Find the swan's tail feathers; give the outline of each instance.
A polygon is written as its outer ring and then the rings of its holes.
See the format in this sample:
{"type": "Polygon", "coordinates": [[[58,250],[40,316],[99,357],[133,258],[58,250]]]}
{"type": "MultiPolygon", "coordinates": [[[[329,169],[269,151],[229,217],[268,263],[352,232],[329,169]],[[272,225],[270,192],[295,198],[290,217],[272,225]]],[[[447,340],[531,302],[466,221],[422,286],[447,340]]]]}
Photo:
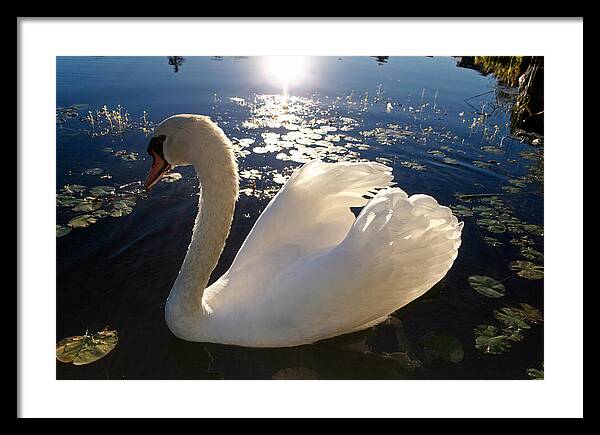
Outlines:
{"type": "Polygon", "coordinates": [[[420,296],[443,278],[451,267],[458,254],[463,223],[458,221],[449,208],[441,205],[431,196],[418,194],[409,196],[399,188],[388,188],[378,192],[362,211],[340,247],[348,252],[359,253],[363,271],[377,277],[378,286],[366,286],[363,297],[370,299],[370,303],[381,305],[380,310],[392,312],[420,296]]]}

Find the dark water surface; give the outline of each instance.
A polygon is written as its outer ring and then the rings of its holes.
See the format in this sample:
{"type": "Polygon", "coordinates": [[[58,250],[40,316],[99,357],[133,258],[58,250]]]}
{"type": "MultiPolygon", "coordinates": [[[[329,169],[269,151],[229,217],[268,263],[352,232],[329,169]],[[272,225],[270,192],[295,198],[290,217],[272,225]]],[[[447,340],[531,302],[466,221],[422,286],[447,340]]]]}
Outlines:
{"type": "Polygon", "coordinates": [[[543,368],[543,323],[528,322],[530,328],[520,331],[520,340],[504,340],[510,347],[495,355],[475,347],[474,327],[493,324],[501,336],[504,325],[493,311],[526,303],[543,312],[543,279],[525,279],[509,268],[510,261],[529,261],[542,266],[543,238],[542,148],[510,135],[507,127],[513,90],[501,88],[493,77],[456,66],[456,58],[405,57],[389,59],[318,57],[304,59],[304,63],[269,62],[259,58],[63,57],[57,59],[57,224],[66,227],[77,215],[95,215],[96,221],[57,237],[57,339],[99,331],[108,324],[119,332],[119,345],[103,359],[83,367],[57,362],[57,379],[259,379],[282,378],[361,379],[528,379],[527,368],[543,368]],[[169,332],[164,320],[164,303],[185,255],[197,209],[198,183],[191,168],[176,168],[183,178],[170,183],[161,180],[149,194],[139,190],[139,181],[144,179],[151,162],[145,152],[152,128],[164,118],[175,113],[205,113],[217,121],[237,147],[242,189],[229,239],[211,282],[226,271],[254,222],[293,169],[317,156],[327,161],[373,159],[391,166],[398,185],[410,194],[425,193],[472,216],[464,216],[463,242],[453,268],[433,289],[394,314],[393,321],[373,329],[308,346],[285,349],[254,349],[180,341],[169,332]],[[426,345],[431,335],[456,337],[462,345],[463,358],[435,357],[426,345]],[[503,282],[507,291],[502,298],[489,298],[473,290],[467,278],[481,274],[503,282]],[[519,237],[528,241],[535,258],[526,258],[515,243],[519,237]],[[72,210],[86,195],[100,198],[86,203],[90,211],[72,210]],[[94,186],[111,186],[115,193],[101,198],[94,186]],[[499,194],[461,200],[457,194],[499,194]],[[281,95],[286,76],[289,80],[289,99],[281,95]],[[114,112],[109,123],[101,108],[114,112]],[[80,192],[64,185],[84,185],[80,192]],[[489,222],[500,214],[504,222],[489,222]]]}

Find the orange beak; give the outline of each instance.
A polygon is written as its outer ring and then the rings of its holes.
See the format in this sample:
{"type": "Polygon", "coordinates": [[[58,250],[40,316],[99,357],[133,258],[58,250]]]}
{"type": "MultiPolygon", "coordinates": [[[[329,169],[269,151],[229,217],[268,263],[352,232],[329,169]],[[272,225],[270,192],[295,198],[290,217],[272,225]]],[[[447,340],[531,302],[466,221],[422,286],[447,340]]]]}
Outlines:
{"type": "Polygon", "coordinates": [[[164,174],[165,174],[171,169],[171,165],[152,149],[150,152],[153,158],[153,162],[150,171],[146,180],[144,184],[145,189],[149,189],[156,184],[164,174]]]}

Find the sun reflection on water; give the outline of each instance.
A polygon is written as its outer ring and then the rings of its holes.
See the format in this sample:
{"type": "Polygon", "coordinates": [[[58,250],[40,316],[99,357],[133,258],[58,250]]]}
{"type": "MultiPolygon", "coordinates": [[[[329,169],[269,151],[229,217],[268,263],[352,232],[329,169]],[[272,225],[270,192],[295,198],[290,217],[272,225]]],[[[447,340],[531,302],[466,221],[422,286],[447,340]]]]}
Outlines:
{"type": "Polygon", "coordinates": [[[269,56],[264,58],[264,70],[270,81],[274,84],[281,87],[282,95],[288,97],[290,88],[299,84],[305,79],[308,68],[308,62],[306,57],[302,56],[269,56]]]}

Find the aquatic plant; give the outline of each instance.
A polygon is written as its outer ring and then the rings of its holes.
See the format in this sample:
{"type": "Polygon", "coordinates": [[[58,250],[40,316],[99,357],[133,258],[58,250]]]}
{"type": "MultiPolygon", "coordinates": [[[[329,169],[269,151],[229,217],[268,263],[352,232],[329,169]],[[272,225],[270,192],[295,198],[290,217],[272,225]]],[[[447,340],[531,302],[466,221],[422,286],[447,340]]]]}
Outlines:
{"type": "Polygon", "coordinates": [[[542,380],[544,379],[544,375],[543,364],[542,365],[542,369],[528,368],[527,371],[527,375],[533,380],[542,380]]]}
{"type": "Polygon", "coordinates": [[[504,334],[498,334],[498,328],[492,325],[479,325],[473,330],[475,337],[475,348],[485,353],[490,354],[499,354],[508,351],[511,346],[508,336],[504,334]]]}
{"type": "Polygon", "coordinates": [[[531,280],[542,279],[544,275],[544,267],[536,264],[529,261],[524,261],[518,260],[510,263],[508,267],[512,270],[517,271],[517,275],[523,278],[529,279],[531,280]]]}
{"type": "Polygon", "coordinates": [[[474,62],[480,69],[483,73],[491,73],[501,82],[509,86],[517,86],[519,83],[519,77],[524,73],[528,63],[524,56],[476,56],[474,62]]]}
{"type": "Polygon", "coordinates": [[[118,335],[116,330],[112,330],[107,326],[102,330],[92,335],[85,334],[81,336],[75,336],[66,338],[60,341],[56,345],[56,358],[63,363],[72,363],[75,365],[85,365],[96,361],[104,357],[115,348],[118,342],[118,335]]]}
{"type": "Polygon", "coordinates": [[[304,367],[291,367],[282,369],[273,374],[271,378],[274,380],[316,380],[320,379],[319,374],[315,371],[311,369],[304,367]]]}
{"type": "Polygon", "coordinates": [[[474,275],[468,278],[468,282],[474,290],[483,295],[492,298],[499,298],[504,296],[506,290],[504,285],[498,281],[488,276],[474,275]]]}
{"type": "Polygon", "coordinates": [[[422,340],[423,350],[425,357],[430,360],[437,359],[453,363],[457,363],[463,360],[464,354],[463,346],[461,342],[457,337],[444,335],[427,335],[422,340]]]}

